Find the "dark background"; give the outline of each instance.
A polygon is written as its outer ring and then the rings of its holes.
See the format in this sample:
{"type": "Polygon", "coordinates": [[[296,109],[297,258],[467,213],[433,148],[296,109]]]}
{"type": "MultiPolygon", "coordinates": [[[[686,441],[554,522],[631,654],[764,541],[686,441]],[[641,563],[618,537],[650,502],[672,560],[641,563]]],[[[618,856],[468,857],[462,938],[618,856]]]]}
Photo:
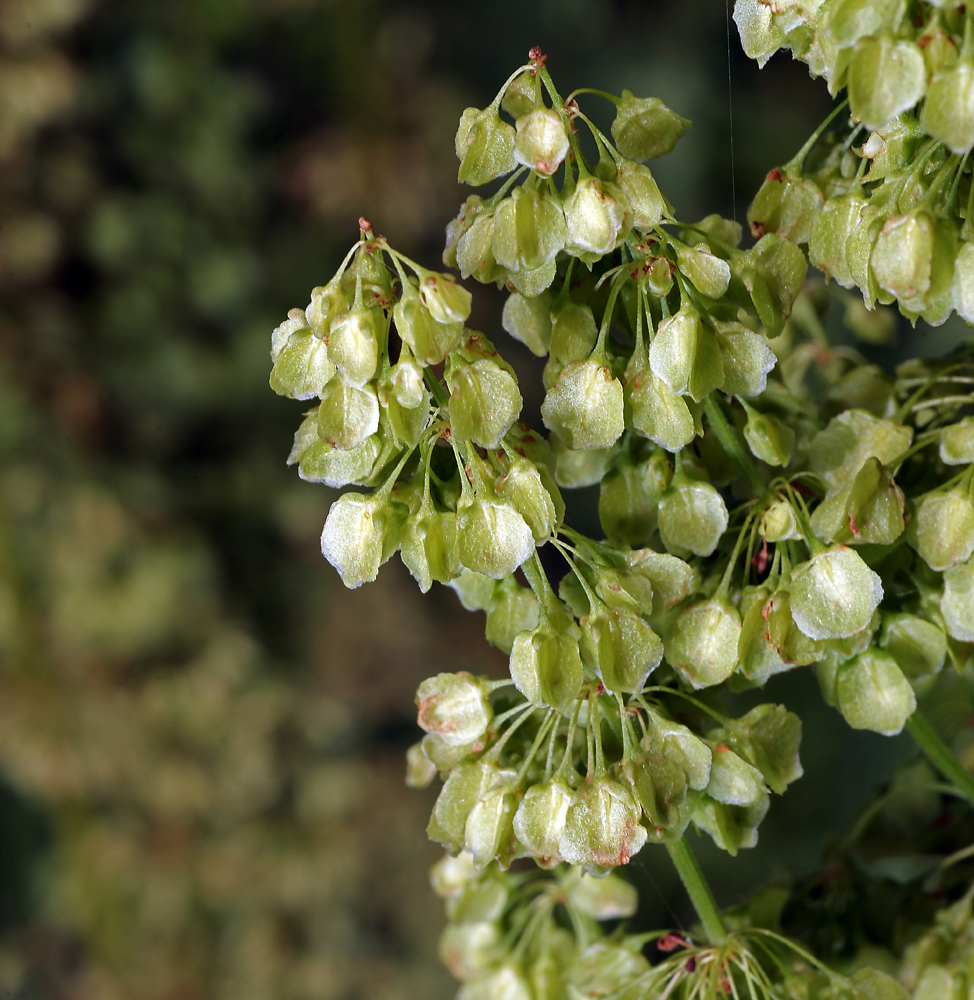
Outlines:
{"type": "MultiPolygon", "coordinates": [[[[768,169],[790,157],[831,106],[825,87],[781,54],[761,73],[743,57],[723,3],[502,2],[478,5],[337,0],[3,0],[0,24],[0,997],[94,1000],[328,1000],[448,997],[454,988],[434,956],[442,916],[425,874],[439,853],[423,834],[433,795],[404,789],[403,750],[417,738],[411,697],[419,680],[442,669],[502,674],[505,658],[482,640],[482,616],[464,613],[450,591],[436,588],[424,599],[395,558],[372,585],[347,593],[317,550],[331,492],[303,482],[284,463],[303,408],[267,388],[269,331],[331,276],[366,215],[402,252],[437,267],[445,225],[467,192],[457,186],[452,134],[465,105],[484,106],[536,43],[563,93],[580,86],[660,96],[695,126],[655,175],[682,219],[744,211],[768,169]],[[728,56],[733,88],[733,171],[728,93],[728,56]]],[[[807,869],[891,766],[888,741],[850,732],[821,704],[813,678],[807,673],[769,687],[806,718],[805,779],[774,804],[757,849],[730,863],[693,836],[724,904],[786,871],[807,869]]],[[[630,869],[653,922],[688,920],[663,851],[647,847],[630,869]]],[[[477,324],[502,343],[499,294],[478,288],[477,324]]]]}

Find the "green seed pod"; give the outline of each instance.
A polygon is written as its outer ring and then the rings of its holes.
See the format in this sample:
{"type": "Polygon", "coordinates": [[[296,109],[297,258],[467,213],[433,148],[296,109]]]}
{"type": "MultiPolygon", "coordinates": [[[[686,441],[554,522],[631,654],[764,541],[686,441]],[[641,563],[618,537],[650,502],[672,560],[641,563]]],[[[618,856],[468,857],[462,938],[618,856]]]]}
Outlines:
{"type": "Polygon", "coordinates": [[[669,760],[677,764],[685,774],[689,788],[695,791],[703,790],[709,782],[712,757],[711,749],[687,727],[668,719],[656,712],[649,712],[648,717],[650,728],[644,740],[644,746],[648,751],[662,754],[669,760]]]}
{"type": "Polygon", "coordinates": [[[457,995],[457,1000],[534,1000],[529,984],[521,967],[511,963],[502,965],[483,976],[464,985],[457,995]]]}
{"type": "Polygon", "coordinates": [[[762,336],[747,329],[740,323],[729,322],[716,324],[715,333],[721,356],[723,369],[723,380],[719,388],[728,395],[753,396],[764,393],[767,383],[767,376],[778,361],[762,336]]]}
{"type": "Polygon", "coordinates": [[[805,255],[798,246],[772,233],[767,233],[749,251],[734,251],[729,260],[732,276],[729,292],[734,300],[744,308],[755,308],[768,336],[773,337],[780,333],[804,282],[807,266],[805,255]],[[741,296],[740,285],[747,294],[741,296]]]}
{"type": "Polygon", "coordinates": [[[762,69],[768,60],[785,42],[786,32],[776,18],[775,13],[781,5],[770,6],[760,0],[737,0],[734,6],[733,18],[737,26],[743,48],[748,57],[757,61],[762,69]]]}
{"type": "Polygon", "coordinates": [[[919,504],[914,518],[909,525],[907,540],[931,568],[938,571],[943,571],[967,560],[974,551],[974,504],[966,487],[960,486],[944,493],[935,492],[926,495],[919,504]]]}
{"type": "Polygon", "coordinates": [[[462,764],[450,773],[437,798],[427,830],[428,836],[453,852],[458,852],[463,848],[465,839],[464,830],[469,813],[486,789],[497,770],[497,766],[484,762],[470,762],[462,764]]]}
{"type": "Polygon", "coordinates": [[[656,449],[648,459],[637,464],[626,460],[620,462],[612,472],[601,478],[599,501],[599,515],[601,524],[609,540],[635,546],[645,545],[657,529],[659,500],[671,480],[673,469],[664,451],[656,449]]]}
{"type": "Polygon", "coordinates": [[[677,553],[690,552],[700,556],[710,556],[716,548],[728,524],[728,513],[722,497],[716,489],[708,483],[693,480],[678,474],[660,499],[658,519],[660,535],[666,548],[677,553]]]}
{"type": "Polygon", "coordinates": [[[470,315],[472,300],[471,293],[456,282],[452,275],[425,271],[421,275],[419,291],[420,298],[434,320],[438,323],[452,326],[458,323],[462,324],[470,315]]]}
{"type": "Polygon", "coordinates": [[[616,107],[616,116],[611,127],[611,134],[617,149],[626,158],[637,161],[657,158],[671,152],[679,140],[691,126],[691,122],[673,112],[657,97],[638,99],[630,90],[623,90],[621,98],[616,107]]]}
{"type": "Polygon", "coordinates": [[[401,530],[407,511],[406,507],[376,494],[345,493],[333,503],[327,516],[321,537],[321,550],[324,557],[339,573],[346,587],[353,590],[365,582],[374,582],[381,564],[388,560],[398,547],[401,530]]]}
{"type": "Polygon", "coordinates": [[[481,215],[475,219],[468,229],[458,240],[456,251],[456,264],[463,278],[473,277],[478,281],[486,283],[507,275],[508,271],[498,265],[493,252],[493,239],[495,227],[494,212],[481,215]]]}
{"type": "Polygon", "coordinates": [[[551,328],[550,347],[551,357],[565,365],[582,361],[590,355],[597,341],[598,332],[591,306],[576,303],[570,300],[557,302],[551,313],[551,328]]]}
{"type": "Polygon", "coordinates": [[[470,230],[474,223],[485,211],[485,203],[479,195],[469,195],[465,201],[456,217],[447,224],[446,231],[446,241],[442,256],[442,263],[448,267],[458,267],[457,252],[459,243],[463,236],[470,230]]]}
{"type": "Polygon", "coordinates": [[[306,481],[323,483],[334,488],[340,488],[349,485],[370,485],[373,474],[381,470],[395,451],[390,442],[382,440],[381,435],[373,435],[351,450],[344,451],[326,443],[318,435],[318,411],[313,411],[305,419],[297,431],[287,465],[298,464],[299,476],[306,481]]]}
{"type": "Polygon", "coordinates": [[[826,651],[824,644],[807,636],[796,624],[792,612],[791,593],[786,589],[778,589],[763,609],[768,642],[775,649],[783,663],[790,667],[809,665],[823,658],[826,651]]]}
{"type": "Polygon", "coordinates": [[[910,614],[901,613],[884,616],[880,641],[880,646],[895,659],[897,664],[909,680],[915,681],[939,672],[944,664],[947,652],[946,638],[942,629],[930,622],[910,614]]]}
{"type": "Polygon", "coordinates": [[[811,519],[811,526],[817,537],[827,542],[839,542],[845,544],[892,544],[903,531],[905,522],[905,500],[902,492],[877,459],[870,457],[864,464],[850,485],[826,498],[815,510],[811,519]]]}
{"type": "Polygon", "coordinates": [[[453,436],[459,440],[469,440],[485,448],[496,448],[520,413],[523,403],[515,378],[495,361],[485,358],[469,363],[452,356],[445,372],[445,378],[450,391],[449,411],[453,436]]]}
{"type": "Polygon", "coordinates": [[[974,243],[966,242],[961,245],[956,258],[952,286],[952,297],[953,305],[958,314],[969,324],[974,324],[974,243]]]}
{"type": "Polygon", "coordinates": [[[642,848],[647,838],[646,829],[639,824],[641,810],[626,787],[620,782],[602,777],[591,777],[575,794],[567,813],[565,829],[560,846],[560,854],[569,864],[592,865],[613,867],[625,864],[642,848]]]}
{"type": "Polygon", "coordinates": [[[428,788],[437,774],[437,767],[426,755],[423,750],[421,741],[410,746],[407,750],[407,768],[405,782],[408,788],[419,789],[428,788]]]}
{"type": "Polygon", "coordinates": [[[379,403],[376,391],[372,386],[357,387],[348,383],[343,377],[336,377],[321,390],[321,402],[317,414],[318,433],[321,439],[333,447],[346,451],[352,449],[377,432],[379,424],[379,403]]]}
{"type": "Polygon", "coordinates": [[[911,108],[923,97],[926,86],[926,70],[921,50],[911,41],[897,41],[892,35],[884,34],[876,37],[865,38],[856,43],[848,69],[848,90],[851,113],[871,128],[876,129],[893,117],[911,108]]]}
{"type": "Polygon", "coordinates": [[[649,359],[653,373],[664,382],[673,393],[679,395],[689,394],[697,403],[723,382],[724,374],[720,351],[715,349],[713,335],[701,324],[699,312],[688,302],[684,302],[677,313],[661,322],[650,346],[649,359]]]}
{"type": "Polygon", "coordinates": [[[502,325],[504,330],[517,340],[526,345],[535,356],[542,357],[548,353],[552,333],[551,298],[546,292],[531,298],[527,298],[515,292],[509,295],[502,312],[502,325]]]}
{"type": "Polygon", "coordinates": [[[634,886],[617,874],[610,872],[604,877],[594,877],[584,872],[577,881],[570,881],[565,889],[569,905],[595,920],[623,919],[635,915],[638,903],[638,894],[634,886]]]}
{"type": "Polygon", "coordinates": [[[762,516],[760,524],[760,529],[765,539],[772,544],[800,537],[800,533],[794,509],[787,500],[780,500],[769,506],[762,516]]]}
{"type": "Polygon", "coordinates": [[[273,366],[270,376],[270,387],[280,395],[301,400],[317,396],[336,372],[336,365],[328,358],[328,344],[315,335],[301,315],[295,315],[276,328],[272,336],[272,352],[273,366]]]}
{"type": "Polygon", "coordinates": [[[402,533],[400,554],[403,562],[424,593],[429,590],[432,582],[450,583],[461,571],[459,555],[456,514],[450,511],[436,511],[429,502],[424,500],[420,508],[408,518],[402,533]]]}
{"type": "Polygon", "coordinates": [[[660,299],[666,298],[672,290],[674,283],[675,264],[669,258],[660,256],[651,258],[647,270],[647,265],[643,264],[643,271],[647,292],[660,299]]]}
{"type": "Polygon", "coordinates": [[[508,655],[512,653],[515,640],[521,633],[535,629],[539,622],[539,603],[531,590],[522,586],[511,576],[495,585],[486,608],[485,636],[490,643],[508,655]]]}
{"type": "Polygon", "coordinates": [[[401,338],[422,366],[440,364],[459,344],[464,331],[463,322],[449,323],[437,322],[423,303],[420,294],[409,284],[404,288],[402,298],[394,305],[393,316],[397,330],[401,338]]]}
{"type": "MultiPolygon", "coordinates": [[[[737,755],[757,769],[766,784],[777,794],[783,794],[789,784],[801,777],[803,772],[799,757],[802,729],[801,719],[781,705],[761,704],[717,732],[711,734],[712,738],[726,742],[737,755]]],[[[708,793],[715,797],[708,787],[708,793]]]]}
{"type": "Polygon", "coordinates": [[[741,400],[747,413],[747,422],[744,429],[744,437],[752,453],[762,461],[771,466],[787,466],[790,460],[795,441],[795,432],[773,414],[758,412],[741,400]]]}
{"type": "Polygon", "coordinates": [[[429,395],[421,378],[418,385],[422,394],[420,403],[412,407],[404,406],[400,401],[399,395],[408,397],[418,387],[412,376],[420,371],[417,366],[414,371],[404,374],[403,370],[392,369],[380,385],[378,395],[382,410],[384,427],[395,445],[399,448],[415,449],[430,420],[429,395]],[[400,386],[404,390],[400,393],[395,392],[400,386]]]}
{"type": "Polygon", "coordinates": [[[490,611],[498,586],[497,581],[463,567],[458,576],[450,581],[449,585],[457,594],[463,608],[468,611],[490,611]]]}
{"type": "Polygon", "coordinates": [[[890,466],[909,448],[913,438],[913,428],[898,425],[890,420],[879,419],[864,410],[848,410],[833,418],[824,430],[815,435],[810,444],[809,468],[827,482],[831,491],[837,491],[852,481],[869,458],[874,457],[885,466],[890,466]]]}
{"type": "Polygon", "coordinates": [[[648,167],[628,160],[624,160],[619,166],[615,181],[624,194],[632,210],[632,227],[638,230],[648,232],[658,225],[669,208],[648,167]]]}
{"type": "Polygon", "coordinates": [[[591,176],[580,179],[563,205],[567,229],[566,251],[576,257],[590,253],[602,256],[611,252],[625,240],[632,228],[633,211],[623,190],[616,184],[591,176]]]}
{"type": "Polygon", "coordinates": [[[310,303],[305,310],[305,318],[317,336],[323,339],[327,337],[333,319],[347,311],[352,305],[352,299],[342,287],[342,281],[333,277],[326,286],[319,286],[312,290],[310,303]]]}
{"type": "Polygon", "coordinates": [[[869,730],[886,735],[895,735],[901,731],[906,721],[916,708],[916,699],[912,688],[891,654],[872,647],[838,668],[836,680],[837,707],[851,728],[869,730]]]}
{"type": "Polygon", "coordinates": [[[948,635],[961,642],[974,642],[974,560],[969,559],[966,563],[953,567],[944,574],[944,592],[940,604],[940,608],[948,635]]]}
{"type": "Polygon", "coordinates": [[[545,782],[531,786],[525,793],[514,817],[513,823],[515,834],[520,842],[542,867],[549,868],[561,862],[560,845],[564,834],[568,811],[574,796],[572,788],[560,778],[555,777],[545,782]]]}
{"type": "Polygon", "coordinates": [[[480,496],[471,494],[459,502],[457,508],[457,529],[459,537],[459,554],[461,563],[472,571],[500,580],[509,575],[534,552],[534,540],[530,527],[513,506],[486,493],[480,496]]]}
{"type": "Polygon", "coordinates": [[[473,186],[480,186],[515,169],[516,165],[514,150],[515,140],[515,129],[501,120],[495,106],[484,109],[466,108],[462,114],[455,140],[456,153],[461,162],[458,173],[458,181],[473,186]]]}
{"type": "Polygon", "coordinates": [[[682,767],[662,753],[649,752],[640,754],[624,762],[620,769],[629,785],[636,800],[642,808],[650,826],[649,833],[651,839],[658,841],[681,836],[689,821],[695,796],[688,795],[687,776],[682,767]]]}
{"type": "Polygon", "coordinates": [[[548,178],[555,174],[568,153],[570,144],[562,118],[554,108],[537,107],[516,120],[516,136],[513,155],[517,162],[548,178]]]}
{"type": "Polygon", "coordinates": [[[948,292],[952,304],[953,263],[956,251],[952,230],[923,209],[915,209],[904,215],[895,215],[888,219],[878,236],[870,258],[870,266],[880,288],[895,296],[903,308],[918,312],[924,311],[927,303],[948,292]]]}
{"type": "Polygon", "coordinates": [[[494,775],[488,787],[471,809],[465,824],[464,835],[464,849],[473,855],[475,869],[482,870],[495,859],[502,870],[506,870],[510,863],[518,855],[518,847],[513,828],[513,820],[517,807],[517,797],[515,793],[516,772],[512,770],[499,770],[494,775]]]}
{"type": "Polygon", "coordinates": [[[895,30],[904,14],[905,6],[902,0],[836,0],[826,9],[824,31],[837,46],[844,48],[853,46],[860,39],[884,30],[895,30]]]}
{"type": "Polygon", "coordinates": [[[733,673],[738,663],[738,646],[742,623],[737,609],[726,600],[710,599],[689,605],[679,613],[664,636],[664,651],[666,660],[684,679],[691,687],[699,689],[721,683],[733,673]]]}
{"type": "Polygon", "coordinates": [[[542,478],[541,472],[534,463],[516,453],[507,453],[508,470],[495,482],[496,493],[503,500],[511,504],[529,524],[536,543],[541,544],[550,538],[559,525],[564,514],[564,503],[557,488],[552,479],[546,484],[542,478]]]}
{"type": "Polygon", "coordinates": [[[949,425],[942,430],[940,441],[939,450],[941,461],[948,465],[958,465],[974,463],[974,416],[962,417],[957,423],[949,425]]]}
{"type": "Polygon", "coordinates": [[[516,120],[531,111],[540,104],[540,80],[528,70],[520,74],[508,85],[501,103],[501,108],[516,120]]]}
{"type": "Polygon", "coordinates": [[[974,63],[968,58],[963,58],[936,73],[928,87],[920,118],[923,129],[933,137],[942,141],[952,153],[963,153],[970,149],[974,142],[974,63]]]}
{"type": "Polygon", "coordinates": [[[738,642],[738,657],[743,675],[755,683],[762,686],[771,676],[791,669],[795,664],[785,662],[771,641],[766,615],[770,608],[769,596],[766,588],[761,588],[749,595],[747,600],[742,596],[739,609],[743,614],[742,628],[738,642]]]}
{"type": "Polygon", "coordinates": [[[633,612],[623,608],[610,609],[603,606],[581,620],[580,648],[585,659],[598,673],[606,689],[615,693],[641,691],[649,674],[659,665],[663,654],[662,641],[649,625],[633,612]]]}
{"type": "Polygon", "coordinates": [[[534,629],[520,633],[514,640],[509,664],[510,676],[520,692],[533,704],[563,709],[577,697],[583,681],[583,672],[579,649],[580,631],[573,618],[564,608],[541,613],[538,624],[534,629]]]}
{"type": "Polygon", "coordinates": [[[725,743],[718,742],[714,747],[709,782],[705,790],[707,795],[716,801],[726,805],[745,806],[753,806],[767,796],[764,780],[760,770],[748,763],[725,743]]]}
{"type": "Polygon", "coordinates": [[[631,404],[632,422],[635,429],[663,448],[671,452],[677,452],[695,438],[694,421],[683,398],[673,394],[664,382],[655,376],[651,370],[645,370],[632,381],[631,404]]]}
{"type": "Polygon", "coordinates": [[[472,921],[447,925],[441,935],[438,946],[438,956],[453,976],[462,981],[469,981],[488,971],[503,954],[500,929],[494,921],[472,921]]]}
{"type": "Polygon", "coordinates": [[[360,388],[375,376],[380,354],[385,349],[388,333],[388,318],[380,307],[354,307],[348,312],[332,320],[328,342],[328,356],[351,384],[360,388]]]}
{"type": "Polygon", "coordinates": [[[466,883],[461,886],[460,891],[447,901],[446,910],[448,919],[455,924],[500,921],[509,901],[510,891],[507,881],[499,877],[481,877],[472,863],[472,858],[468,853],[465,857],[470,858],[469,874],[466,883]]]}
{"type": "Polygon", "coordinates": [[[678,557],[643,548],[629,551],[623,554],[628,570],[619,574],[619,582],[629,592],[642,598],[644,594],[637,581],[642,577],[651,587],[652,607],[644,612],[648,618],[656,618],[686,598],[690,592],[693,579],[693,569],[678,557]]]}
{"type": "Polygon", "coordinates": [[[812,639],[837,639],[851,636],[867,627],[884,593],[879,576],[871,570],[855,551],[844,546],[833,546],[812,556],[808,561],[795,568],[788,584],[792,615],[800,630],[812,639]]]}
{"type": "Polygon", "coordinates": [[[572,363],[562,370],[555,385],[547,394],[541,408],[544,425],[559,436],[570,448],[580,450],[610,447],[619,437],[625,428],[622,384],[613,376],[609,367],[594,360],[572,363]]]}
{"type": "Polygon", "coordinates": [[[481,738],[485,734],[493,719],[494,714],[489,701],[490,685],[487,679],[463,671],[456,673],[441,673],[420,683],[415,697],[418,713],[417,723],[426,733],[438,733],[445,741],[456,744],[471,743],[481,738]]]}
{"type": "Polygon", "coordinates": [[[553,258],[546,263],[532,270],[520,270],[512,272],[507,276],[507,286],[528,299],[539,295],[551,286],[557,274],[557,261],[553,258]]]}
{"type": "Polygon", "coordinates": [[[857,191],[828,199],[812,221],[809,236],[809,261],[844,288],[851,288],[856,284],[847,259],[849,238],[860,224],[863,209],[869,202],[857,191]]]}
{"type": "Polygon", "coordinates": [[[522,187],[515,187],[509,197],[502,200],[495,210],[491,248],[497,263],[512,271],[533,270],[553,260],[559,251],[564,248],[567,237],[567,228],[564,213],[560,205],[551,197],[536,191],[522,187]]]}
{"type": "Polygon", "coordinates": [[[592,998],[625,997],[629,1000],[628,991],[622,992],[628,985],[637,982],[642,986],[646,986],[646,977],[650,970],[649,963],[636,947],[627,946],[624,942],[600,941],[587,947],[572,963],[567,974],[569,992],[565,995],[573,1000],[580,997],[592,998]]]}
{"type": "Polygon", "coordinates": [[[747,217],[753,236],[758,239],[770,231],[797,244],[808,243],[812,223],[822,208],[824,199],[821,191],[814,181],[794,175],[787,168],[771,170],[748,208],[747,217]]]}
{"type": "Polygon", "coordinates": [[[726,261],[713,254],[705,244],[698,246],[689,246],[676,242],[675,247],[678,268],[703,295],[716,299],[721,298],[727,290],[730,278],[730,268],[726,261]]]}

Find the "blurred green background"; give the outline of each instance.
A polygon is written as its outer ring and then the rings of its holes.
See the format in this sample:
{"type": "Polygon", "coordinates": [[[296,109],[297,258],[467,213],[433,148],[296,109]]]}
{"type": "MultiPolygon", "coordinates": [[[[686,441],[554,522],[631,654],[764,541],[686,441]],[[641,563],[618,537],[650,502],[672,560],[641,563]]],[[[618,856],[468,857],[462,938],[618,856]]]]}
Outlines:
{"type": "MultiPolygon", "coordinates": [[[[2,0],[0,33],[0,997],[74,1000],[332,1000],[448,997],[454,988],[434,955],[441,908],[427,888],[427,867],[438,855],[423,833],[434,793],[406,790],[403,751],[416,737],[412,696],[419,680],[443,669],[501,674],[505,659],[482,640],[482,618],[463,613],[449,590],[422,597],[396,559],[371,586],[347,593],[317,551],[330,491],[301,482],[284,464],[302,409],[267,388],[269,331],[332,274],[365,216],[402,251],[435,266],[445,226],[466,193],[457,186],[452,134],[464,106],[485,104],[536,43],[564,93],[578,85],[659,95],[696,126],[656,175],[683,219],[736,210],[738,220],[768,168],[788,158],[830,107],[825,89],[782,55],[759,75],[730,36],[735,170],[731,171],[727,14],[722,0],[689,4],[538,0],[475,5],[374,0],[2,0]]],[[[703,850],[724,903],[788,864],[811,868],[829,830],[838,830],[890,766],[882,738],[848,734],[803,676],[776,690],[806,717],[806,779],[772,810],[758,849],[730,864],[703,850]]],[[[652,919],[685,920],[663,852],[647,849],[631,870],[652,919]]],[[[475,323],[497,337],[501,296],[484,290],[475,323]]]]}

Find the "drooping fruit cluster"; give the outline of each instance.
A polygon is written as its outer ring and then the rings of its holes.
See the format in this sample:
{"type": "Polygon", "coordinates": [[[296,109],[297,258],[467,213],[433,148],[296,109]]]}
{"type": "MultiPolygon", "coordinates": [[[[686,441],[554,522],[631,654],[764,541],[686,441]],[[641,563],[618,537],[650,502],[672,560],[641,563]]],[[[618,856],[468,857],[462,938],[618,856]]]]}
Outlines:
{"type": "MultiPolygon", "coordinates": [[[[825,173],[846,170],[842,151],[829,153],[819,179],[801,176],[804,156],[767,183],[750,211],[756,245],[742,250],[740,226],[714,215],[695,224],[679,223],[642,160],[668,152],[689,124],[654,98],[616,97],[610,138],[556,89],[536,50],[486,109],[465,110],[455,140],[462,181],[480,185],[510,174],[493,196],[470,196],[447,232],[445,264],[507,289],[503,328],[545,361],[541,433],[524,423],[516,374],[484,336],[466,328],[471,296],[448,275],[428,271],[396,251],[367,224],[338,274],[274,333],[272,385],[287,396],[320,400],[298,429],[290,459],[305,480],[376,488],[343,494],[331,507],[322,534],[322,552],[352,588],[372,579],[396,550],[424,592],[435,581],[452,586],[466,609],[486,611],[486,638],[509,655],[509,678],[495,681],[461,672],[439,674],[421,685],[416,700],[425,737],[409,751],[409,783],[421,786],[444,777],[428,833],[479,872],[493,872],[524,856],[547,868],[565,863],[599,873],[628,862],[648,841],[675,844],[692,823],[730,853],[754,843],[769,797],[799,777],[800,719],[780,706],[763,703],[735,720],[716,708],[709,691],[729,682],[751,688],[786,670],[814,664],[825,696],[854,728],[899,733],[948,657],[962,662],[974,631],[974,417],[965,416],[974,379],[974,350],[943,361],[904,365],[894,379],[824,340],[816,290],[802,293],[807,266],[800,242],[834,246],[819,236],[825,173]],[[561,489],[599,484],[600,539],[570,528],[561,489]]],[[[457,932],[460,964],[496,944],[494,931],[457,932]]],[[[519,971],[503,963],[491,973],[509,979],[469,996],[521,996],[519,971]]],[[[508,898],[489,882],[490,910],[508,898]]],[[[879,235],[865,266],[878,268],[879,235]]],[[[541,951],[526,964],[557,960],[541,951]]]]}

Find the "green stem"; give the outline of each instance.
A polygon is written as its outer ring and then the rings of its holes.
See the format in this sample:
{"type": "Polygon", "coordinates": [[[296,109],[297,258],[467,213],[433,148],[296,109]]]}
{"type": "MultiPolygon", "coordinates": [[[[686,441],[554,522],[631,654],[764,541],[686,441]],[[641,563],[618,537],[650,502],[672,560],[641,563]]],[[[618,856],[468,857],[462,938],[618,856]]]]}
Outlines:
{"type": "Polygon", "coordinates": [[[684,837],[678,841],[666,843],[670,857],[698,915],[709,943],[712,947],[721,944],[728,935],[721,916],[709,887],[695,858],[684,837]]]}
{"type": "Polygon", "coordinates": [[[763,487],[750,455],[739,441],[714,394],[710,392],[704,400],[704,410],[723,448],[739,467],[752,490],[757,493],[762,493],[763,487]]]}
{"type": "Polygon", "coordinates": [[[906,722],[906,727],[911,736],[928,759],[969,801],[974,802],[974,775],[963,767],[945,743],[922,714],[917,709],[906,722]]]}

